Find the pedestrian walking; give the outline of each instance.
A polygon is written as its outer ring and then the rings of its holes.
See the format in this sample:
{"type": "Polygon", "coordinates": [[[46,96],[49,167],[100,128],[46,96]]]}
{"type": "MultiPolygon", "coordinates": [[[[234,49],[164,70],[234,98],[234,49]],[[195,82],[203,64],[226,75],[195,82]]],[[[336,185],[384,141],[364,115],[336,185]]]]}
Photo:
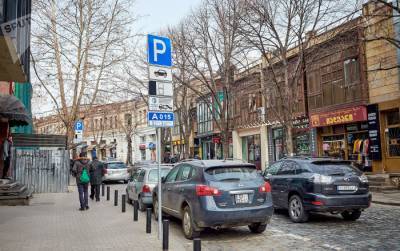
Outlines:
{"type": "Polygon", "coordinates": [[[4,165],[3,164],[3,169],[2,178],[5,179],[8,177],[8,172],[10,167],[11,161],[11,150],[13,142],[12,141],[12,137],[10,133],[5,140],[4,138],[3,147],[3,153],[2,157],[4,165]]]}
{"type": "Polygon", "coordinates": [[[81,211],[90,209],[89,208],[88,203],[88,187],[90,180],[89,174],[90,168],[90,161],[86,156],[86,155],[84,152],[80,153],[80,157],[74,162],[73,171],[73,175],[76,177],[76,181],[78,189],[79,196],[80,206],[79,210],[81,211]]]}
{"type": "Polygon", "coordinates": [[[90,178],[91,192],[90,197],[93,201],[96,197],[96,201],[100,201],[100,186],[102,182],[102,178],[104,175],[104,164],[98,160],[99,159],[95,156],[94,155],[93,160],[90,164],[90,178]]]}

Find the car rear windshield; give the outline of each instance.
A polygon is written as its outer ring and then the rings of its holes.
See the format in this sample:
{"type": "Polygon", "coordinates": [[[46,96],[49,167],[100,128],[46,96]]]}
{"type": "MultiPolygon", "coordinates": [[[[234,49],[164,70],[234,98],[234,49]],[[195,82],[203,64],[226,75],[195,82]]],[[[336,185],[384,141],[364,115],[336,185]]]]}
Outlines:
{"type": "Polygon", "coordinates": [[[108,163],[107,166],[108,169],[125,169],[128,167],[122,162],[116,162],[114,163],[108,163]]]}
{"type": "MultiPolygon", "coordinates": [[[[148,182],[158,182],[158,171],[157,169],[153,169],[151,170],[150,171],[148,177],[148,182]]],[[[170,169],[164,168],[162,169],[161,170],[161,177],[167,177],[165,176],[169,173],[170,169]]]]}
{"type": "Polygon", "coordinates": [[[242,166],[238,167],[220,167],[210,168],[205,171],[206,173],[212,177],[212,179],[219,181],[229,181],[244,180],[248,180],[256,178],[259,176],[255,167],[249,166],[250,167],[243,166],[245,167],[242,166]]]}
{"type": "Polygon", "coordinates": [[[351,166],[351,163],[347,162],[339,162],[341,161],[335,162],[325,161],[321,161],[319,162],[314,162],[310,164],[311,169],[316,173],[326,175],[344,175],[352,173],[357,174],[361,174],[358,170],[351,166]]]}

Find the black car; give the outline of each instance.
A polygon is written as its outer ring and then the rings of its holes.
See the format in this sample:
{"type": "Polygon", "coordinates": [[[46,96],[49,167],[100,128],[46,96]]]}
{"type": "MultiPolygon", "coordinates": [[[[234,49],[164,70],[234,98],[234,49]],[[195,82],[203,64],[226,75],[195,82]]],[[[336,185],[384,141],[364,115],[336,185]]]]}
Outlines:
{"type": "MultiPolygon", "coordinates": [[[[218,160],[193,160],[177,164],[162,181],[162,209],[163,213],[176,217],[182,220],[182,226],[185,237],[189,239],[198,236],[201,230],[207,227],[217,228],[222,228],[238,226],[248,226],[253,233],[260,233],[264,231],[273,213],[273,208],[269,182],[264,181],[263,177],[257,171],[255,165],[238,161],[218,160]]],[[[156,219],[158,210],[157,187],[153,191],[153,206],[156,219]]]]}
{"type": "Polygon", "coordinates": [[[370,206],[371,198],[367,177],[364,175],[348,161],[324,158],[309,158],[305,157],[299,158],[294,157],[292,158],[285,158],[271,165],[264,173],[265,180],[270,182],[272,189],[273,204],[275,208],[279,208],[288,209],[290,217],[293,222],[304,222],[308,220],[309,212],[323,212],[340,213],[345,220],[357,220],[360,216],[362,211],[370,206]]]}

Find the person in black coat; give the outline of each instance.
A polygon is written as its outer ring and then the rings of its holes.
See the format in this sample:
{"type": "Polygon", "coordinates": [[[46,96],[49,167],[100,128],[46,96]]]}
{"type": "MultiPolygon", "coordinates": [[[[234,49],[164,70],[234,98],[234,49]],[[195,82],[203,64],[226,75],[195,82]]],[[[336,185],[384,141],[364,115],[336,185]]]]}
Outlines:
{"type": "Polygon", "coordinates": [[[104,164],[98,160],[98,159],[95,155],[90,165],[90,176],[91,192],[90,197],[92,200],[96,197],[96,201],[100,201],[100,186],[102,182],[102,178],[104,174],[104,164]]]}

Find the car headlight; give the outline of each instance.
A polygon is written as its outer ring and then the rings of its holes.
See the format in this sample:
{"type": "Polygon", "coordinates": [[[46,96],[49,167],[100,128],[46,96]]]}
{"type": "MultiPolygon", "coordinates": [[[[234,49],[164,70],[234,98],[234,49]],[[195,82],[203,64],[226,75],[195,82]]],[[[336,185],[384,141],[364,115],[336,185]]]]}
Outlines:
{"type": "Polygon", "coordinates": [[[366,175],[362,174],[363,175],[359,176],[360,181],[363,183],[368,183],[368,179],[366,175]]]}

